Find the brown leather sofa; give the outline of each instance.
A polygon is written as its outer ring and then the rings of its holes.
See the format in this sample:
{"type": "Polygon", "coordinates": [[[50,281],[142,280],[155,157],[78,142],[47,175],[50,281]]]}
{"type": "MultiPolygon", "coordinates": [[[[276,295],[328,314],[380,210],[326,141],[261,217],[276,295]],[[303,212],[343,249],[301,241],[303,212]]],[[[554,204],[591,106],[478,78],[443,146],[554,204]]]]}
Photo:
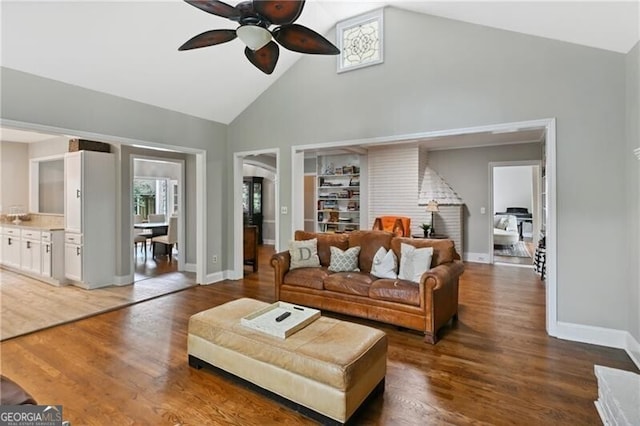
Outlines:
{"type": "Polygon", "coordinates": [[[295,240],[317,239],[321,267],[289,269],[290,255],[288,251],[277,253],[271,258],[271,264],[275,271],[275,296],[278,300],[383,322],[424,332],[426,341],[433,344],[437,342],[437,331],[451,320],[457,319],[458,307],[458,280],[465,269],[452,240],[438,240],[397,237],[387,231],[354,231],[347,234],[325,234],[296,231],[295,240]],[[370,274],[374,256],[381,246],[394,251],[400,264],[401,242],[418,248],[433,247],[434,251],[430,269],[422,275],[419,283],[396,279],[379,279],[370,274]],[[358,261],[360,272],[332,272],[327,269],[330,264],[330,246],[335,246],[343,250],[357,246],[361,247],[358,261]]]}

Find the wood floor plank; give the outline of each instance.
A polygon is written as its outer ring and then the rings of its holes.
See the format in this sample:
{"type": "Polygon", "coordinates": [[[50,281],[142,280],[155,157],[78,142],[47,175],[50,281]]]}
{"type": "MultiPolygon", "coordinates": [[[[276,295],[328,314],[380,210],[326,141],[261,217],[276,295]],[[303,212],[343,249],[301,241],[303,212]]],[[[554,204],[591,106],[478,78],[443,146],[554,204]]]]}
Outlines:
{"type": "MultiPolygon", "coordinates": [[[[598,396],[593,364],[638,371],[624,351],[551,338],[545,332],[544,286],[530,269],[468,263],[460,284],[460,320],[445,329],[437,345],[426,344],[420,334],[384,324],[336,314],[323,314],[379,328],[389,337],[388,368],[385,393],[371,401],[359,415],[355,424],[400,425],[448,424],[535,425],[563,424],[576,425],[602,424],[592,403],[598,396]]],[[[198,312],[240,297],[250,297],[269,302],[274,301],[273,273],[268,263],[270,250],[263,247],[260,252],[260,265],[257,274],[247,270],[244,279],[196,287],[78,321],[0,342],[0,372],[17,381],[43,403],[62,404],[65,418],[78,425],[213,425],[316,424],[303,416],[230,380],[206,370],[195,370],[187,365],[186,334],[189,317],[198,312]]]]}

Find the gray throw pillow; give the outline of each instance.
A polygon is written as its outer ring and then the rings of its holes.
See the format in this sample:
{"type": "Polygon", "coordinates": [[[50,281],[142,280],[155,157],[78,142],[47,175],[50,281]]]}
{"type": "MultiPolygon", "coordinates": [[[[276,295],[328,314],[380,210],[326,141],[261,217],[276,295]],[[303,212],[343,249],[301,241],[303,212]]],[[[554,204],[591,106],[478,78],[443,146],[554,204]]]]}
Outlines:
{"type": "Polygon", "coordinates": [[[345,251],[333,246],[330,247],[331,256],[329,270],[333,272],[338,272],[359,271],[358,264],[358,258],[360,251],[360,246],[352,247],[345,251]]]}

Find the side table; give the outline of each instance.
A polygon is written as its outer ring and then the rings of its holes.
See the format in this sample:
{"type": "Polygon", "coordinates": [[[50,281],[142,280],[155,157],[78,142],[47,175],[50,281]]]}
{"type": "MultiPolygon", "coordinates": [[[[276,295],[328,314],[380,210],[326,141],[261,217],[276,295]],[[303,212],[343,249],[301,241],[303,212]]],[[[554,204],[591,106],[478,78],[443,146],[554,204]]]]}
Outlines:
{"type": "Polygon", "coordinates": [[[411,236],[413,237],[411,238],[426,239],[449,239],[449,236],[441,234],[433,234],[427,237],[426,237],[422,234],[415,234],[411,236]]]}

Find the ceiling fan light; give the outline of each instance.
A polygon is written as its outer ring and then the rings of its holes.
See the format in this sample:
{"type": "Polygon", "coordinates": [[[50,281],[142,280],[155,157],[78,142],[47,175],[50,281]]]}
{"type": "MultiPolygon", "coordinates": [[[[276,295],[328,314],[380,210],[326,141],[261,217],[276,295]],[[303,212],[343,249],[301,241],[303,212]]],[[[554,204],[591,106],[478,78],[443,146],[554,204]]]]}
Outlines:
{"type": "Polygon", "coordinates": [[[236,33],[239,39],[252,50],[256,51],[265,46],[271,40],[272,36],[270,32],[266,29],[262,27],[254,25],[243,25],[237,28],[236,33]]]}

